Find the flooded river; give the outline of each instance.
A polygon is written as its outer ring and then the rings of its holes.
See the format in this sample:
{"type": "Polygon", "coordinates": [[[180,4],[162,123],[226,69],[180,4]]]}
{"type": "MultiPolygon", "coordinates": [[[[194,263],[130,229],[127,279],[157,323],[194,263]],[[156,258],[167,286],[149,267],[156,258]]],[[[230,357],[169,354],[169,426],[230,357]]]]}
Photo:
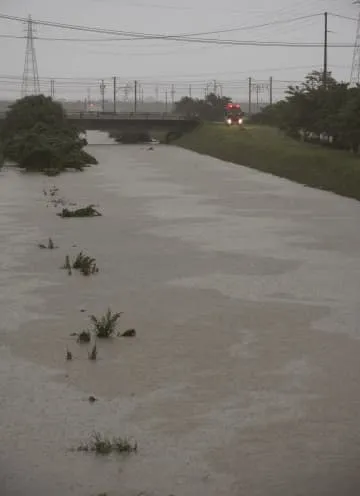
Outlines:
{"type": "Polygon", "coordinates": [[[83,173],[68,173],[55,178],[26,175],[8,169],[0,173],[0,430],[0,494],[6,496],[139,496],[348,496],[360,493],[360,305],[360,203],[303,187],[271,176],[172,147],[114,146],[104,135],[92,133],[90,150],[100,162],[83,173]],[[114,311],[123,311],[120,329],[136,328],[135,339],[118,339],[98,343],[99,360],[89,362],[87,345],[80,346],[70,334],[88,327],[90,314],[102,315],[109,306],[114,311]],[[111,436],[130,436],[138,441],[138,453],[130,456],[112,455],[105,457],[71,451],[95,431],[111,436]],[[60,219],[42,191],[54,185],[69,202],[97,204],[104,217],[84,219],[60,219]],[[88,278],[61,270],[66,255],[75,256],[81,249],[95,258],[101,272],[88,278]],[[51,237],[59,249],[42,251],[37,245],[51,237]],[[65,362],[66,347],[73,353],[73,361],[65,362]],[[99,398],[93,405],[88,402],[89,394],[99,398]]]}

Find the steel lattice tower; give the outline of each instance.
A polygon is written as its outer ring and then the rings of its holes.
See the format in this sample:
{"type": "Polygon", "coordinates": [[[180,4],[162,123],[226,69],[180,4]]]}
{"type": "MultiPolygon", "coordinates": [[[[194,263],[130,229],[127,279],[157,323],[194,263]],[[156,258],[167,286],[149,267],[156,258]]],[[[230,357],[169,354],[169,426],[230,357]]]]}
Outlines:
{"type": "MultiPolygon", "coordinates": [[[[360,12],[359,14],[357,26],[356,36],[354,49],[352,65],[350,81],[350,86],[355,86],[360,83],[360,12]]],[[[352,3],[360,5],[360,0],[357,0],[352,3]]]]}
{"type": "Polygon", "coordinates": [[[22,83],[21,96],[24,97],[28,95],[40,94],[40,87],[36,54],[34,40],[34,25],[30,15],[27,22],[27,32],[26,37],[27,41],[24,67],[22,83]]]}

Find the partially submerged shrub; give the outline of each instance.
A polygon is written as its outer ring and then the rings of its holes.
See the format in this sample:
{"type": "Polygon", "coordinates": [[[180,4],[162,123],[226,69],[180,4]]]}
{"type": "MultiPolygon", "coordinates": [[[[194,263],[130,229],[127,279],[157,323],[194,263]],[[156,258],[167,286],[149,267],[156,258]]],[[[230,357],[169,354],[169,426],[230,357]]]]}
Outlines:
{"type": "Polygon", "coordinates": [[[113,450],[113,446],[111,440],[105,436],[104,436],[99,433],[95,432],[90,438],[88,442],[81,444],[77,449],[77,451],[84,452],[94,452],[100,454],[110,454],[113,450]]]}
{"type": "Polygon", "coordinates": [[[126,454],[129,454],[137,452],[138,448],[137,442],[133,442],[128,438],[115,437],[111,439],[96,432],[90,437],[88,442],[81,444],[77,449],[77,451],[82,452],[92,452],[105,455],[115,452],[126,454]]]}
{"type": "Polygon", "coordinates": [[[80,153],[84,166],[96,165],[98,164],[98,160],[87,152],[83,150],[82,149],[80,153]]]}
{"type": "Polygon", "coordinates": [[[77,342],[80,343],[89,343],[91,340],[91,335],[90,331],[85,330],[81,332],[77,335],[77,342]]]}
{"type": "Polygon", "coordinates": [[[131,337],[135,337],[136,335],[136,330],[134,329],[129,329],[127,330],[123,333],[121,334],[120,332],[119,337],[127,337],[125,338],[131,337]]]}
{"type": "Polygon", "coordinates": [[[120,317],[123,312],[115,313],[113,314],[109,308],[105,314],[99,318],[93,315],[90,316],[90,319],[94,326],[94,332],[98,338],[110,338],[115,334],[117,323],[120,317]]]}
{"type": "Polygon", "coordinates": [[[133,442],[128,438],[117,437],[113,438],[113,449],[118,452],[121,453],[130,453],[137,452],[138,447],[137,445],[137,441],[133,442]]]}
{"type": "Polygon", "coordinates": [[[44,249],[48,249],[52,250],[58,247],[54,245],[52,238],[50,238],[48,239],[48,243],[47,247],[46,245],[40,243],[38,244],[39,248],[44,249]]]}
{"type": "Polygon", "coordinates": [[[90,217],[101,216],[102,214],[95,209],[93,205],[89,205],[86,207],[73,210],[70,210],[66,208],[63,208],[62,212],[57,214],[59,216],[63,218],[78,217],[90,217]]]}
{"type": "Polygon", "coordinates": [[[73,356],[70,350],[67,347],[66,352],[66,359],[67,361],[71,361],[73,357],[73,356]]]}
{"type": "Polygon", "coordinates": [[[87,143],[82,137],[82,131],[73,125],[72,121],[66,118],[66,114],[61,104],[43,95],[32,95],[18,100],[12,104],[6,113],[3,125],[0,130],[0,139],[4,156],[27,170],[41,171],[48,175],[55,175],[69,168],[75,168],[81,170],[86,164],[95,163],[96,159],[83,150],[87,143]]]}
{"type": "Polygon", "coordinates": [[[93,361],[97,360],[97,355],[98,355],[96,342],[93,346],[93,347],[91,351],[88,355],[89,360],[93,360],[93,361]]]}
{"type": "Polygon", "coordinates": [[[83,275],[88,276],[92,274],[98,273],[99,271],[98,267],[97,267],[95,258],[90,257],[83,254],[81,251],[77,256],[72,265],[71,263],[69,255],[66,256],[65,263],[62,268],[68,270],[69,275],[73,274],[72,273],[72,269],[79,270],[83,275]]]}
{"type": "Polygon", "coordinates": [[[69,255],[66,255],[64,266],[62,268],[68,271],[68,275],[71,275],[72,273],[71,265],[70,260],[70,259],[69,255]]]}
{"type": "Polygon", "coordinates": [[[80,270],[81,273],[86,276],[97,273],[99,270],[96,264],[96,262],[95,258],[90,257],[83,254],[83,252],[80,252],[77,256],[72,266],[73,269],[80,270]]]}

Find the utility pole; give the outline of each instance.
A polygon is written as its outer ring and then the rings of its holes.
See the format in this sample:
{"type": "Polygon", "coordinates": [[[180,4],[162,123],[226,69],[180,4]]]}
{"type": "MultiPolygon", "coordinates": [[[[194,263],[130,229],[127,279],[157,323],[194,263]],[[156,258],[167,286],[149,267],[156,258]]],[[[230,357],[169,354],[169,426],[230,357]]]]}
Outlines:
{"type": "Polygon", "coordinates": [[[190,83],[189,88],[189,98],[192,98],[192,87],[190,83]]]}
{"type": "Polygon", "coordinates": [[[117,79],[115,75],[113,78],[113,111],[115,115],[116,113],[116,107],[117,89],[117,79]]]}
{"type": "Polygon", "coordinates": [[[89,88],[87,88],[87,110],[89,110],[89,108],[91,105],[91,89],[89,88]]]}
{"type": "Polygon", "coordinates": [[[253,78],[249,77],[249,86],[248,103],[248,113],[251,117],[252,113],[252,79],[253,78]]]}
{"type": "Polygon", "coordinates": [[[51,79],[50,84],[50,90],[51,98],[54,99],[55,95],[55,83],[54,79],[51,79]]]}
{"type": "Polygon", "coordinates": [[[134,82],[134,113],[138,112],[137,111],[137,100],[138,86],[138,82],[136,79],[134,82]]]}
{"type": "Polygon", "coordinates": [[[324,15],[324,66],[323,71],[324,69],[323,78],[323,84],[325,89],[327,88],[327,84],[328,66],[328,12],[325,12],[324,15]]]}
{"type": "MultiPolygon", "coordinates": [[[[360,12],[359,12],[356,32],[356,36],[353,54],[352,65],[350,79],[350,83],[351,87],[356,87],[356,85],[360,83],[360,12]]],[[[352,3],[360,7],[360,0],[356,0],[352,3]]]]}
{"type": "Polygon", "coordinates": [[[171,97],[172,107],[174,106],[175,98],[175,89],[174,84],[172,84],[171,89],[171,97]]]}
{"type": "Polygon", "coordinates": [[[165,90],[165,113],[167,113],[168,109],[168,92],[169,91],[165,90]]]}
{"type": "Polygon", "coordinates": [[[125,87],[124,85],[124,102],[128,102],[129,94],[129,83],[126,83],[125,87]]]}
{"type": "Polygon", "coordinates": [[[269,102],[271,106],[273,103],[273,78],[271,75],[269,85],[269,100],[270,100],[269,102]]]}
{"type": "Polygon", "coordinates": [[[205,87],[205,98],[207,98],[209,94],[209,88],[211,87],[211,83],[208,82],[205,87]]]}
{"type": "Polygon", "coordinates": [[[142,84],[139,82],[137,86],[137,101],[139,104],[142,103],[142,84]]]}
{"type": "Polygon", "coordinates": [[[102,80],[100,85],[100,89],[102,101],[102,112],[105,112],[105,90],[106,86],[104,82],[104,80],[102,80]]]}

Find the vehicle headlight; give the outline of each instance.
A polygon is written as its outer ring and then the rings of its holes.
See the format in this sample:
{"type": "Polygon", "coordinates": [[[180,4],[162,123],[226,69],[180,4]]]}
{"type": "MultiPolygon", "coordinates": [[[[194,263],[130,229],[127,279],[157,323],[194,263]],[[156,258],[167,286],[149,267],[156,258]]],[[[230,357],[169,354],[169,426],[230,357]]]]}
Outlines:
{"type": "Polygon", "coordinates": [[[243,123],[243,119],[241,118],[239,118],[238,121],[239,124],[242,124],[243,123]]]}
{"type": "Polygon", "coordinates": [[[232,120],[229,118],[228,117],[227,122],[229,125],[232,123],[232,120]]]}

